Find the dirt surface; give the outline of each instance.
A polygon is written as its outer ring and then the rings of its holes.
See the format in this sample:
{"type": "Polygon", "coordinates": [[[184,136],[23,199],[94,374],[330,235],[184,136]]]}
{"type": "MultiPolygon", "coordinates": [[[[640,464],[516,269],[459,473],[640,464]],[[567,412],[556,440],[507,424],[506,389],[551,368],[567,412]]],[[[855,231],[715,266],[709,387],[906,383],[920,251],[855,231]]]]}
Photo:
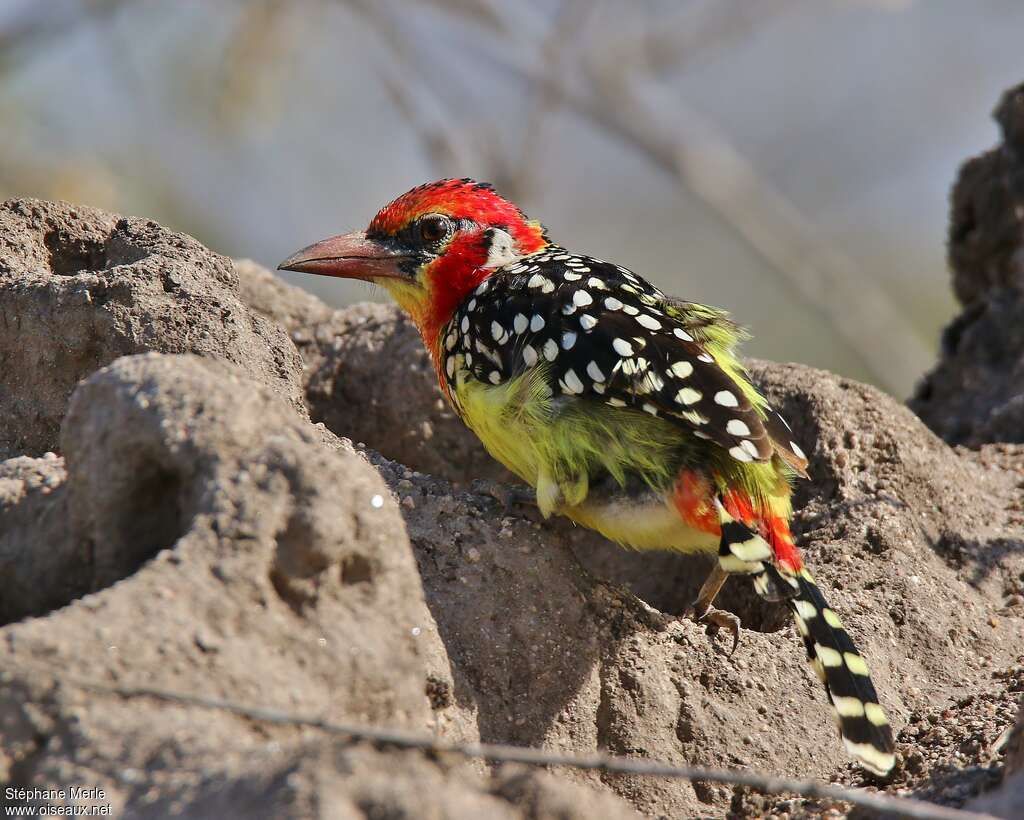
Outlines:
{"type": "Polygon", "coordinates": [[[867,782],[842,753],[822,694],[784,609],[765,605],[733,579],[720,600],[744,619],[736,654],[680,614],[708,567],[679,555],[627,553],[563,521],[546,521],[470,490],[472,479],[504,475],[443,406],[416,332],[390,307],[362,305],[336,312],[249,262],[229,263],[190,240],[145,222],[42,202],[8,202],[1,260],[0,417],[8,460],[0,463],[0,564],[8,579],[0,605],[0,780],[20,788],[99,786],[116,817],[564,817],[817,816],[846,808],[715,785],[558,769],[543,773],[343,741],[315,729],[279,725],[147,696],[112,693],[108,687],[155,687],[349,722],[429,733],[441,739],[525,744],[562,752],[619,754],[859,784],[1014,816],[1022,790],[1020,735],[1012,732],[1024,679],[1024,444],[950,448],[902,405],[872,388],[803,366],[753,363],[753,374],[791,423],[812,464],[797,496],[796,532],[819,581],[867,657],[898,736],[901,764],[890,784],[867,782]],[[46,237],[55,230],[81,239],[71,263],[54,266],[46,237]],[[144,259],[116,255],[122,247],[150,248],[144,259]],[[176,289],[161,283],[168,270],[181,279],[176,289]]]}
{"type": "Polygon", "coordinates": [[[243,365],[254,379],[273,385],[298,410],[303,411],[300,358],[280,327],[246,308],[238,299],[238,282],[231,261],[208,250],[192,238],[166,230],[152,221],[111,215],[90,208],[33,200],[10,200],[0,204],[0,458],[55,451],[67,400],[79,380],[119,357],[149,351],[199,354],[243,365]]]}
{"type": "Polygon", "coordinates": [[[928,425],[950,443],[974,446],[987,442],[1024,442],[1024,84],[1005,93],[994,114],[1003,134],[1003,143],[964,164],[953,190],[948,246],[954,291],[964,309],[944,332],[941,360],[920,384],[910,404],[928,425]]]}

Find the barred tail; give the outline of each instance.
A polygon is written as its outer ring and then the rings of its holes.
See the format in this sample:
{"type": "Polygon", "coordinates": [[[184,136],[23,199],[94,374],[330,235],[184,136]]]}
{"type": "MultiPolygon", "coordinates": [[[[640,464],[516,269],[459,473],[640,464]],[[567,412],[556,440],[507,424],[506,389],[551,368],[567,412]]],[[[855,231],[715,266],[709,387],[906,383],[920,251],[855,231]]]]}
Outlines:
{"type": "Polygon", "coordinates": [[[778,561],[774,548],[749,525],[736,519],[716,500],[721,526],[719,564],[726,573],[750,575],[759,596],[772,601],[785,600],[793,612],[797,627],[803,638],[810,664],[824,685],[837,717],[840,733],[847,751],[865,768],[878,775],[887,775],[893,768],[895,760],[892,729],[880,704],[865,661],[858,651],[836,612],[829,607],[821,591],[806,567],[795,570],[778,561]]]}
{"type": "Polygon", "coordinates": [[[788,600],[806,647],[810,664],[824,684],[837,716],[841,735],[847,751],[867,769],[878,775],[888,775],[895,763],[895,748],[891,726],[879,702],[866,662],[857,650],[837,613],[829,607],[808,569],[804,568],[794,577],[798,585],[797,595],[788,600]]]}

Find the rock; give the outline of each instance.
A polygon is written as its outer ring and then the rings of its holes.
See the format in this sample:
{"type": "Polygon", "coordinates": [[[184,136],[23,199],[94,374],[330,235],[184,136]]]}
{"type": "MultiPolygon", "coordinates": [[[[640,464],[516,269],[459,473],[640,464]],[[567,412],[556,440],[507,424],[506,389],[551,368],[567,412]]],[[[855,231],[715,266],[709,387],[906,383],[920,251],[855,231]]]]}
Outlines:
{"type": "MultiPolygon", "coordinates": [[[[66,517],[71,543],[89,545],[93,586],[108,585],[49,615],[4,627],[0,687],[0,744],[4,777],[25,786],[67,781],[102,788],[119,812],[142,812],[139,794],[159,795],[157,806],[196,800],[194,816],[221,799],[205,793],[204,779],[246,790],[298,755],[291,732],[174,704],[116,699],[80,686],[87,684],[153,685],[373,725],[411,726],[456,738],[479,738],[480,713],[517,699],[522,707],[513,721],[487,714],[495,736],[541,735],[537,718],[562,696],[553,686],[565,651],[594,631],[586,618],[589,587],[565,549],[537,558],[518,550],[502,562],[526,584],[534,574],[552,586],[550,610],[524,609],[490,629],[480,620],[485,610],[456,612],[466,599],[452,595],[446,568],[458,566],[458,544],[470,533],[491,558],[504,551],[507,537],[538,542],[541,536],[528,521],[511,521],[505,533],[486,532],[490,500],[458,500],[442,481],[401,479],[406,469],[377,458],[376,471],[344,441],[324,436],[267,389],[220,363],[196,358],[150,354],[125,358],[87,378],[72,398],[62,437],[69,472],[46,514],[66,517]],[[402,480],[420,500],[416,518],[405,523],[383,478],[395,486],[402,480]],[[521,669],[495,693],[487,691],[486,677],[505,673],[476,666],[489,658],[521,669]],[[516,640],[550,635],[535,658],[516,661],[516,640]],[[406,529],[416,532],[416,557],[431,579],[431,599],[425,600],[406,529]],[[156,749],[167,759],[187,759],[188,771],[152,767],[156,749]],[[583,620],[573,633],[551,627],[572,608],[583,620]],[[439,638],[444,632],[464,658],[451,657],[439,638]],[[546,677],[549,696],[529,695],[546,677]]],[[[407,799],[393,783],[393,764],[379,767],[379,785],[345,779],[337,788],[370,801],[410,800],[424,788],[410,763],[407,799]]],[[[501,782],[505,801],[543,805],[580,802],[544,786],[501,782]]],[[[35,487],[39,464],[23,458],[6,464],[3,472],[35,487]]],[[[485,566],[455,583],[469,583],[473,602],[488,597],[485,566]]],[[[589,798],[613,815],[629,816],[622,804],[609,795],[589,798]]],[[[456,785],[435,792],[436,806],[461,805],[456,785]]],[[[487,804],[484,791],[467,798],[466,817],[487,804]]],[[[502,595],[522,598],[526,586],[510,585],[502,595]]],[[[321,793],[334,791],[315,778],[311,786],[321,793]]],[[[25,536],[21,554],[33,551],[25,536]]]]}
{"type": "MultiPolygon", "coordinates": [[[[990,447],[958,454],[927,430],[912,413],[878,390],[810,368],[754,363],[753,375],[794,426],[794,438],[811,456],[811,481],[798,484],[796,530],[811,565],[871,661],[887,706],[899,724],[913,710],[955,701],[969,678],[981,686],[991,665],[1004,658],[1021,621],[992,620],[990,613],[1024,570],[1024,540],[1018,491],[1024,448],[990,447]],[[899,704],[887,698],[902,691],[899,704]]],[[[686,759],[748,765],[778,772],[787,765],[774,754],[807,746],[803,736],[821,730],[820,751],[801,763],[804,774],[838,751],[824,725],[809,718],[816,684],[805,676],[783,684],[800,652],[792,646],[790,619],[784,607],[765,605],[737,579],[727,585],[720,602],[740,615],[746,628],[764,631],[777,650],[747,644],[761,638],[744,633],[745,668],[678,668],[679,659],[631,615],[595,648],[581,628],[587,621],[569,609],[558,618],[579,659],[598,658],[597,744],[622,753],[672,756],[682,749],[686,759]],[[797,726],[765,724],[764,705],[782,692],[800,692],[786,701],[790,716],[799,711],[800,742],[783,741],[797,726]],[[708,708],[709,689],[758,692],[760,712],[740,698],[708,708]],[[734,733],[735,726],[763,726],[774,746],[759,732],[734,733]],[[677,714],[672,731],[665,731],[665,714],[677,714]]],[[[488,693],[476,705],[484,737],[501,727],[489,721],[538,691],[544,693],[547,713],[589,715],[592,703],[580,688],[587,674],[562,667],[535,687],[516,683],[518,674],[530,679],[559,663],[560,644],[545,656],[537,645],[537,622],[518,627],[517,602],[536,599],[543,624],[548,601],[567,598],[549,585],[571,567],[556,568],[544,551],[559,541],[594,575],[624,585],[661,611],[679,613],[690,602],[708,567],[685,555],[629,553],[561,521],[543,523],[546,547],[528,542],[525,551],[545,558],[537,576],[530,565],[512,566],[507,543],[520,543],[510,518],[499,519],[508,537],[495,555],[485,543],[494,522],[477,531],[461,517],[441,540],[472,541],[457,564],[437,565],[432,537],[419,532],[416,515],[406,513],[429,600],[460,601],[437,614],[448,651],[469,662],[457,665],[470,679],[464,690],[488,693]],[[531,578],[530,590],[471,580],[506,565],[505,578],[531,578]],[[517,654],[505,630],[530,635],[528,656],[517,654]]],[[[643,812],[695,812],[728,799],[730,791],[699,786],[694,790],[618,777],[615,788],[643,812]]],[[[340,433],[349,418],[377,408],[383,384],[369,381],[330,422],[340,433]]],[[[418,339],[394,307],[350,308],[371,312],[390,337],[407,332],[416,357],[418,339]]],[[[941,790],[931,791],[931,771],[952,759],[938,755],[903,783],[939,799],[952,781],[936,774],[941,790]]],[[[541,742],[532,719],[514,715],[503,737],[526,743],[541,742]]],[[[359,361],[370,370],[387,365],[386,344],[366,345],[359,361]]],[[[384,450],[394,445],[386,428],[359,434],[370,446],[384,450]]],[[[964,777],[956,802],[988,786],[988,779],[964,777]]],[[[473,470],[442,463],[445,475],[463,482],[474,477],[473,470]]],[[[434,509],[420,497],[407,492],[405,510],[434,509]]],[[[686,647],[699,654],[707,644],[699,634],[686,647]]],[[[433,379],[425,379],[417,388],[433,396],[433,379]]],[[[607,606],[633,611],[615,595],[607,606]]]]}
{"type": "MultiPolygon", "coordinates": [[[[231,363],[235,336],[212,328],[201,357],[152,353],[124,357],[101,369],[83,366],[53,454],[0,462],[0,567],[8,581],[0,612],[0,778],[17,787],[69,784],[102,788],[115,815],[215,817],[404,815],[530,817],[756,815],[826,809],[791,797],[764,797],[703,782],[617,776],[560,767],[549,774],[338,740],[319,730],[270,722],[121,689],[146,685],[349,723],[409,730],[442,739],[524,744],[570,753],[609,752],[673,763],[752,768],[766,773],[860,783],[834,733],[820,686],[802,661],[802,648],[784,608],[761,604],[734,578],[722,600],[747,626],[734,656],[691,621],[673,618],[690,600],[708,567],[686,556],[627,553],[563,521],[545,521],[449,483],[500,474],[460,423],[441,408],[432,369],[413,330],[391,307],[364,305],[337,312],[278,283],[259,267],[239,262],[240,293],[273,339],[289,333],[306,358],[305,380],[315,424],[255,359],[231,363]]],[[[872,665],[882,701],[894,720],[904,766],[887,786],[957,806],[998,782],[998,739],[1015,718],[1022,609],[1011,605],[1024,572],[1023,446],[1004,444],[953,450],[880,391],[810,368],[754,363],[753,374],[793,425],[794,440],[811,455],[810,480],[799,484],[795,528],[811,567],[872,665]]],[[[56,360],[66,344],[29,300],[20,325],[38,355],[56,360]]],[[[20,423],[20,441],[48,441],[49,415],[30,425],[25,403],[0,403],[0,417],[20,423]]],[[[196,293],[212,293],[234,275],[214,261],[194,269],[196,293]]],[[[45,251],[29,247],[15,282],[32,279],[45,251]]],[[[154,349],[163,336],[180,343],[175,324],[151,326],[154,349]]],[[[126,285],[146,305],[152,273],[126,285]]],[[[96,264],[84,241],[68,268],[96,264]]],[[[181,237],[184,261],[207,252],[181,237]]],[[[47,413],[65,413],[51,384],[47,413]]],[[[38,204],[40,226],[60,208],[38,204]]],[[[132,328],[133,312],[110,309],[132,328]]],[[[141,260],[108,271],[114,280],[141,260]]]]}
{"type": "Polygon", "coordinates": [[[47,457],[36,459],[22,457],[0,462],[0,571],[4,579],[4,590],[0,600],[0,625],[31,615],[42,615],[91,590],[89,553],[70,538],[66,505],[65,470],[63,460],[50,452],[47,457]]]}
{"type": "Polygon", "coordinates": [[[964,310],[944,331],[940,362],[920,383],[909,405],[947,442],[975,447],[985,442],[1024,442],[1024,85],[1007,91],[994,114],[1003,132],[1003,144],[965,163],[953,191],[949,237],[949,256],[955,292],[964,310]]]}
{"type": "MultiPolygon", "coordinates": [[[[434,622],[426,606],[402,520],[381,477],[348,447],[324,448],[315,430],[271,390],[214,361],[151,354],[123,359],[93,375],[75,392],[62,437],[69,471],[63,494],[52,493],[50,515],[65,515],[72,542],[88,551],[91,575],[85,589],[108,586],[44,617],[8,625],[4,630],[3,695],[0,699],[0,744],[4,779],[35,783],[88,783],[104,787],[122,806],[131,800],[119,773],[128,768],[169,787],[186,774],[152,769],[151,754],[186,760],[213,771],[268,741],[262,728],[225,715],[87,693],[75,680],[156,685],[364,722],[426,727],[434,722],[426,691],[427,677],[450,681],[434,622]]],[[[23,485],[40,469],[29,462],[21,470],[23,485]]],[[[41,588],[61,583],[55,572],[41,588]]],[[[22,552],[34,549],[26,537],[22,552]]]]}
{"type": "Polygon", "coordinates": [[[1007,820],[1017,820],[1024,815],[1024,774],[1018,774],[1008,778],[1000,788],[971,802],[968,807],[972,811],[986,814],[1007,820]]]}
{"type": "Polygon", "coordinates": [[[301,411],[301,366],[296,351],[280,328],[244,307],[237,297],[238,283],[229,260],[211,252],[190,237],[171,232],[148,220],[120,217],[90,208],[17,198],[0,204],[0,416],[0,458],[16,455],[38,455],[58,448],[58,431],[71,392],[81,379],[121,356],[153,350],[211,356],[241,365],[255,378],[271,386],[301,411]]]}
{"type": "MultiPolygon", "coordinates": [[[[986,812],[994,816],[1011,820],[1024,816],[1024,703],[1020,703],[1016,710],[1016,719],[1013,725],[1003,730],[998,739],[1003,742],[1002,752],[1004,757],[1003,781],[998,788],[970,802],[968,807],[973,811],[986,812]]],[[[1019,666],[1006,675],[1017,684],[1013,687],[1018,692],[1024,690],[1024,667],[1019,666]]]]}
{"type": "Polygon", "coordinates": [[[265,760],[255,760],[251,770],[229,780],[212,777],[185,793],[162,796],[130,817],[162,819],[187,807],[188,818],[242,818],[283,820],[319,817],[357,818],[398,817],[495,818],[499,820],[531,820],[535,819],[584,820],[595,817],[623,820],[640,817],[621,801],[535,771],[503,773],[489,779],[472,771],[468,766],[429,760],[415,753],[385,753],[347,744],[315,743],[268,766],[265,760]]]}
{"type": "Polygon", "coordinates": [[[415,327],[391,305],[364,303],[339,310],[332,310],[317,298],[276,278],[271,272],[247,260],[236,260],[235,268],[242,283],[242,297],[253,310],[283,324],[302,353],[305,366],[306,397],[312,419],[357,442],[364,442],[387,457],[418,471],[446,478],[462,486],[480,477],[508,481],[513,477],[492,459],[447,405],[438,388],[436,373],[415,327]]]}

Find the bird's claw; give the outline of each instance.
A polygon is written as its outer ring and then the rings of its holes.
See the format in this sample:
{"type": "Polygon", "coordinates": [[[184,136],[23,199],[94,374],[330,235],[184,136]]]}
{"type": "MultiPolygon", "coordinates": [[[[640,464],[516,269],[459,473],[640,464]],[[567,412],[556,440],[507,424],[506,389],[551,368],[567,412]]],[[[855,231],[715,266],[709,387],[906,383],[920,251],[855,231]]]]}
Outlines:
{"type": "Polygon", "coordinates": [[[709,606],[700,611],[698,607],[694,605],[687,613],[696,623],[706,625],[706,633],[712,640],[721,628],[726,630],[732,635],[732,645],[728,653],[731,656],[739,645],[740,619],[732,613],[709,606]]]}

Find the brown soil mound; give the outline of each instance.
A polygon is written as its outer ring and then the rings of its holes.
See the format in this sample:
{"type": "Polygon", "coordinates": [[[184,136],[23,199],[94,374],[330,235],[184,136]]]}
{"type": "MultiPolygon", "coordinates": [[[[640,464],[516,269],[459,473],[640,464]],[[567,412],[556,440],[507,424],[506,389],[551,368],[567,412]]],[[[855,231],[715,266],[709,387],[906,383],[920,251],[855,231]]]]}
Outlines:
{"type": "MultiPolygon", "coordinates": [[[[734,579],[722,599],[747,626],[735,656],[689,621],[677,618],[707,571],[699,561],[675,555],[628,553],[562,521],[542,522],[468,489],[473,478],[504,476],[439,400],[432,369],[412,328],[391,308],[366,304],[335,312],[248,262],[232,265],[189,239],[146,222],[50,203],[11,200],[0,211],[0,450],[0,561],[7,579],[0,604],[0,778],[15,787],[99,786],[116,815],[136,817],[595,817],[818,814],[826,804],[762,797],[719,785],[560,770],[544,773],[337,741],[314,729],[276,725],[157,698],[120,696],[94,686],[151,686],[350,722],[428,732],[444,740],[485,740],[582,753],[600,750],[673,762],[749,768],[773,774],[864,782],[842,753],[822,694],[784,610],[764,605],[734,579]]],[[[872,388],[805,367],[756,363],[752,370],[811,455],[810,478],[799,490],[796,529],[815,574],[862,647],[898,733],[903,765],[887,788],[957,806],[997,784],[1019,745],[1010,731],[1024,675],[1024,445],[951,449],[904,407],[872,388]]],[[[1021,775],[983,797],[989,810],[1008,812],[1021,775]]]]}

